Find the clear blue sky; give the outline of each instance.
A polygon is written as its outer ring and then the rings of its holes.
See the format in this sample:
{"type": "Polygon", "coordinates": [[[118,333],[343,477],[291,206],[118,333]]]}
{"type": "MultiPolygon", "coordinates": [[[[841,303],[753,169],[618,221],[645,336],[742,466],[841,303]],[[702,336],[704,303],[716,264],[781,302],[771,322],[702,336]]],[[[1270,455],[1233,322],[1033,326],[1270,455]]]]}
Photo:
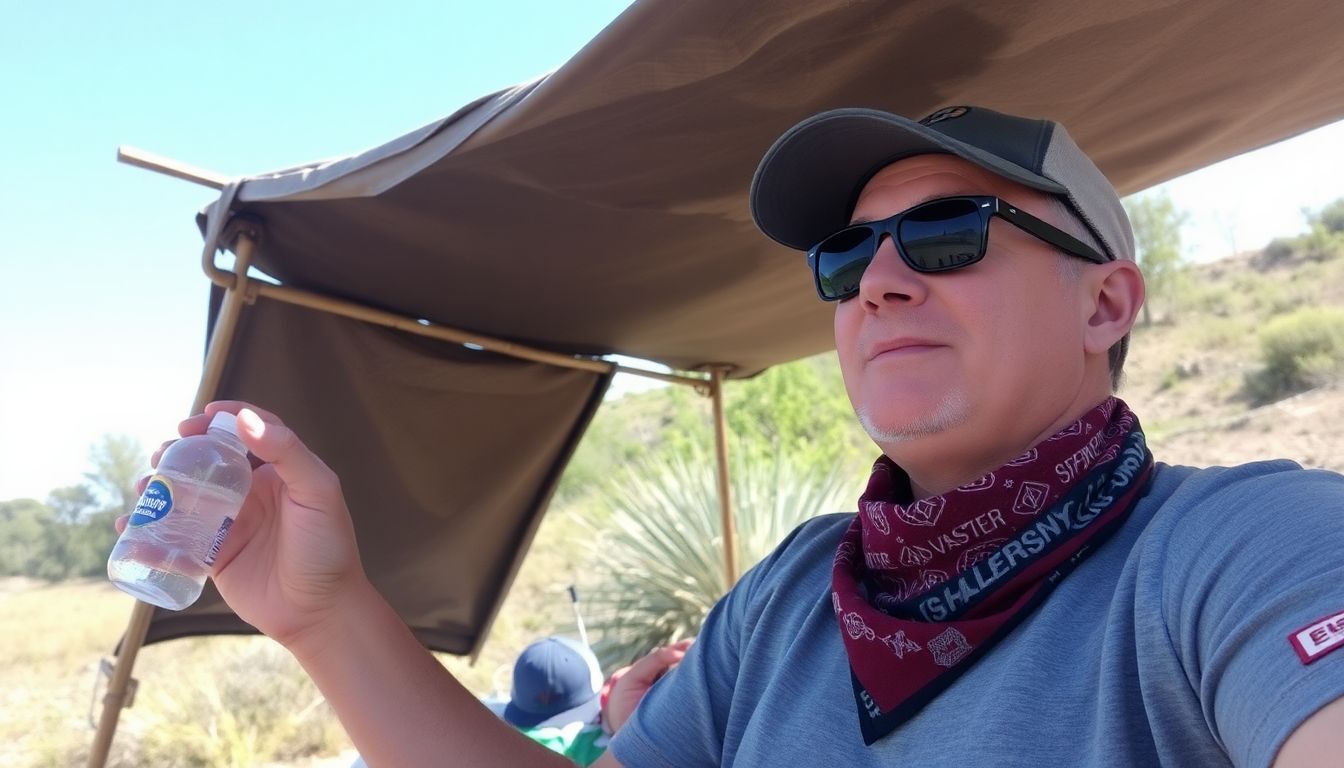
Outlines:
{"type": "MultiPolygon", "coordinates": [[[[132,145],[228,175],[254,173],[366,149],[445,115],[477,96],[535,77],[563,63],[625,6],[626,0],[434,2],[236,2],[225,5],[169,2],[10,3],[5,8],[6,40],[0,50],[3,162],[0,180],[0,498],[44,497],[51,488],[80,481],[89,447],[104,433],[129,433],[148,449],[172,434],[194,395],[202,355],[208,285],[199,268],[200,240],[193,213],[214,198],[210,190],[113,162],[117,145],[132,145]]],[[[1177,203],[1191,212],[1188,248],[1197,259],[1223,255],[1233,244],[1245,250],[1301,228],[1300,207],[1316,207],[1344,194],[1344,126],[1338,125],[1168,184],[1177,203]]]]}

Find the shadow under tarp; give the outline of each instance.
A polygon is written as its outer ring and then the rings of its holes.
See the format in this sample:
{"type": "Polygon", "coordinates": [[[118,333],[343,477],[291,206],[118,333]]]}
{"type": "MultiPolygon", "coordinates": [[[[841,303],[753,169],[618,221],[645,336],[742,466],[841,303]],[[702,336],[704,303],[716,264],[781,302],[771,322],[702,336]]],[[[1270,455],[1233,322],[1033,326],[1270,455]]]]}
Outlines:
{"type": "MultiPolygon", "coordinates": [[[[513,359],[262,298],[244,310],[220,387],[219,398],[247,400],[278,413],[338,475],[355,523],[362,560],[373,582],[428,647],[462,655],[476,650],[529,544],[563,467],[607,388],[610,376],[513,359]]],[[[236,617],[209,583],[200,601],[180,612],[155,610],[146,643],[187,635],[248,633],[256,631],[236,617]]]]}

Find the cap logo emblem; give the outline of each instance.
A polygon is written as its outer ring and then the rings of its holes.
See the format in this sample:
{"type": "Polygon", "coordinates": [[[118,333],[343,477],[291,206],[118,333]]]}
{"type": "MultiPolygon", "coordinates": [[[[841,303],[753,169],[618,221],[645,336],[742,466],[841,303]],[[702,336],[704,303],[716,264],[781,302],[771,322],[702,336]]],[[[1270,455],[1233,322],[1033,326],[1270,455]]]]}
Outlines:
{"type": "Polygon", "coordinates": [[[964,106],[954,106],[940,109],[920,120],[919,123],[928,126],[947,120],[961,117],[968,113],[971,108],[964,106]]]}

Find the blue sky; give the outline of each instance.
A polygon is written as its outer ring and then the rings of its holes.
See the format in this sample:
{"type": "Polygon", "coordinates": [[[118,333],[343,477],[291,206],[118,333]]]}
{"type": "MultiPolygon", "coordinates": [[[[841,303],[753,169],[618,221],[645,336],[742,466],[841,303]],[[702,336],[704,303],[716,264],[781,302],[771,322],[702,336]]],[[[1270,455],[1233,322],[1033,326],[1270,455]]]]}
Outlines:
{"type": "MultiPolygon", "coordinates": [[[[583,0],[577,3],[440,1],[435,3],[235,2],[224,6],[174,2],[7,3],[5,44],[0,47],[0,98],[6,117],[0,125],[6,155],[0,177],[0,499],[45,495],[51,488],[80,481],[90,445],[107,432],[130,434],[148,448],[169,437],[194,396],[202,354],[208,285],[199,268],[200,240],[193,213],[214,197],[209,189],[115,163],[115,147],[128,144],[227,175],[254,173],[366,149],[441,117],[477,96],[532,78],[562,64],[626,5],[625,0],[583,0]]],[[[1344,125],[1337,125],[1165,185],[1191,217],[1186,246],[1193,258],[1210,258],[1301,229],[1300,207],[1315,208],[1344,194],[1344,125]]]]}

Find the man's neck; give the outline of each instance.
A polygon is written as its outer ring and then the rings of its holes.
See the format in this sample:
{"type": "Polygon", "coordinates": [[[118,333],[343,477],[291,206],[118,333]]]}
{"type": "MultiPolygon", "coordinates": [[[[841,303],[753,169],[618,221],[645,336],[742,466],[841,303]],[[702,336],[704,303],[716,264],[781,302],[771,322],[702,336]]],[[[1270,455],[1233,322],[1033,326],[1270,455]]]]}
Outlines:
{"type": "Polygon", "coordinates": [[[947,433],[932,435],[897,444],[880,446],[888,457],[905,471],[909,478],[913,500],[938,496],[975,480],[1022,455],[1026,451],[1080,418],[1110,395],[1109,391],[1102,395],[1081,397],[1042,428],[1030,430],[1025,438],[1012,439],[1008,429],[997,434],[1010,438],[1005,440],[983,439],[973,440],[968,451],[965,434],[947,433]]]}

